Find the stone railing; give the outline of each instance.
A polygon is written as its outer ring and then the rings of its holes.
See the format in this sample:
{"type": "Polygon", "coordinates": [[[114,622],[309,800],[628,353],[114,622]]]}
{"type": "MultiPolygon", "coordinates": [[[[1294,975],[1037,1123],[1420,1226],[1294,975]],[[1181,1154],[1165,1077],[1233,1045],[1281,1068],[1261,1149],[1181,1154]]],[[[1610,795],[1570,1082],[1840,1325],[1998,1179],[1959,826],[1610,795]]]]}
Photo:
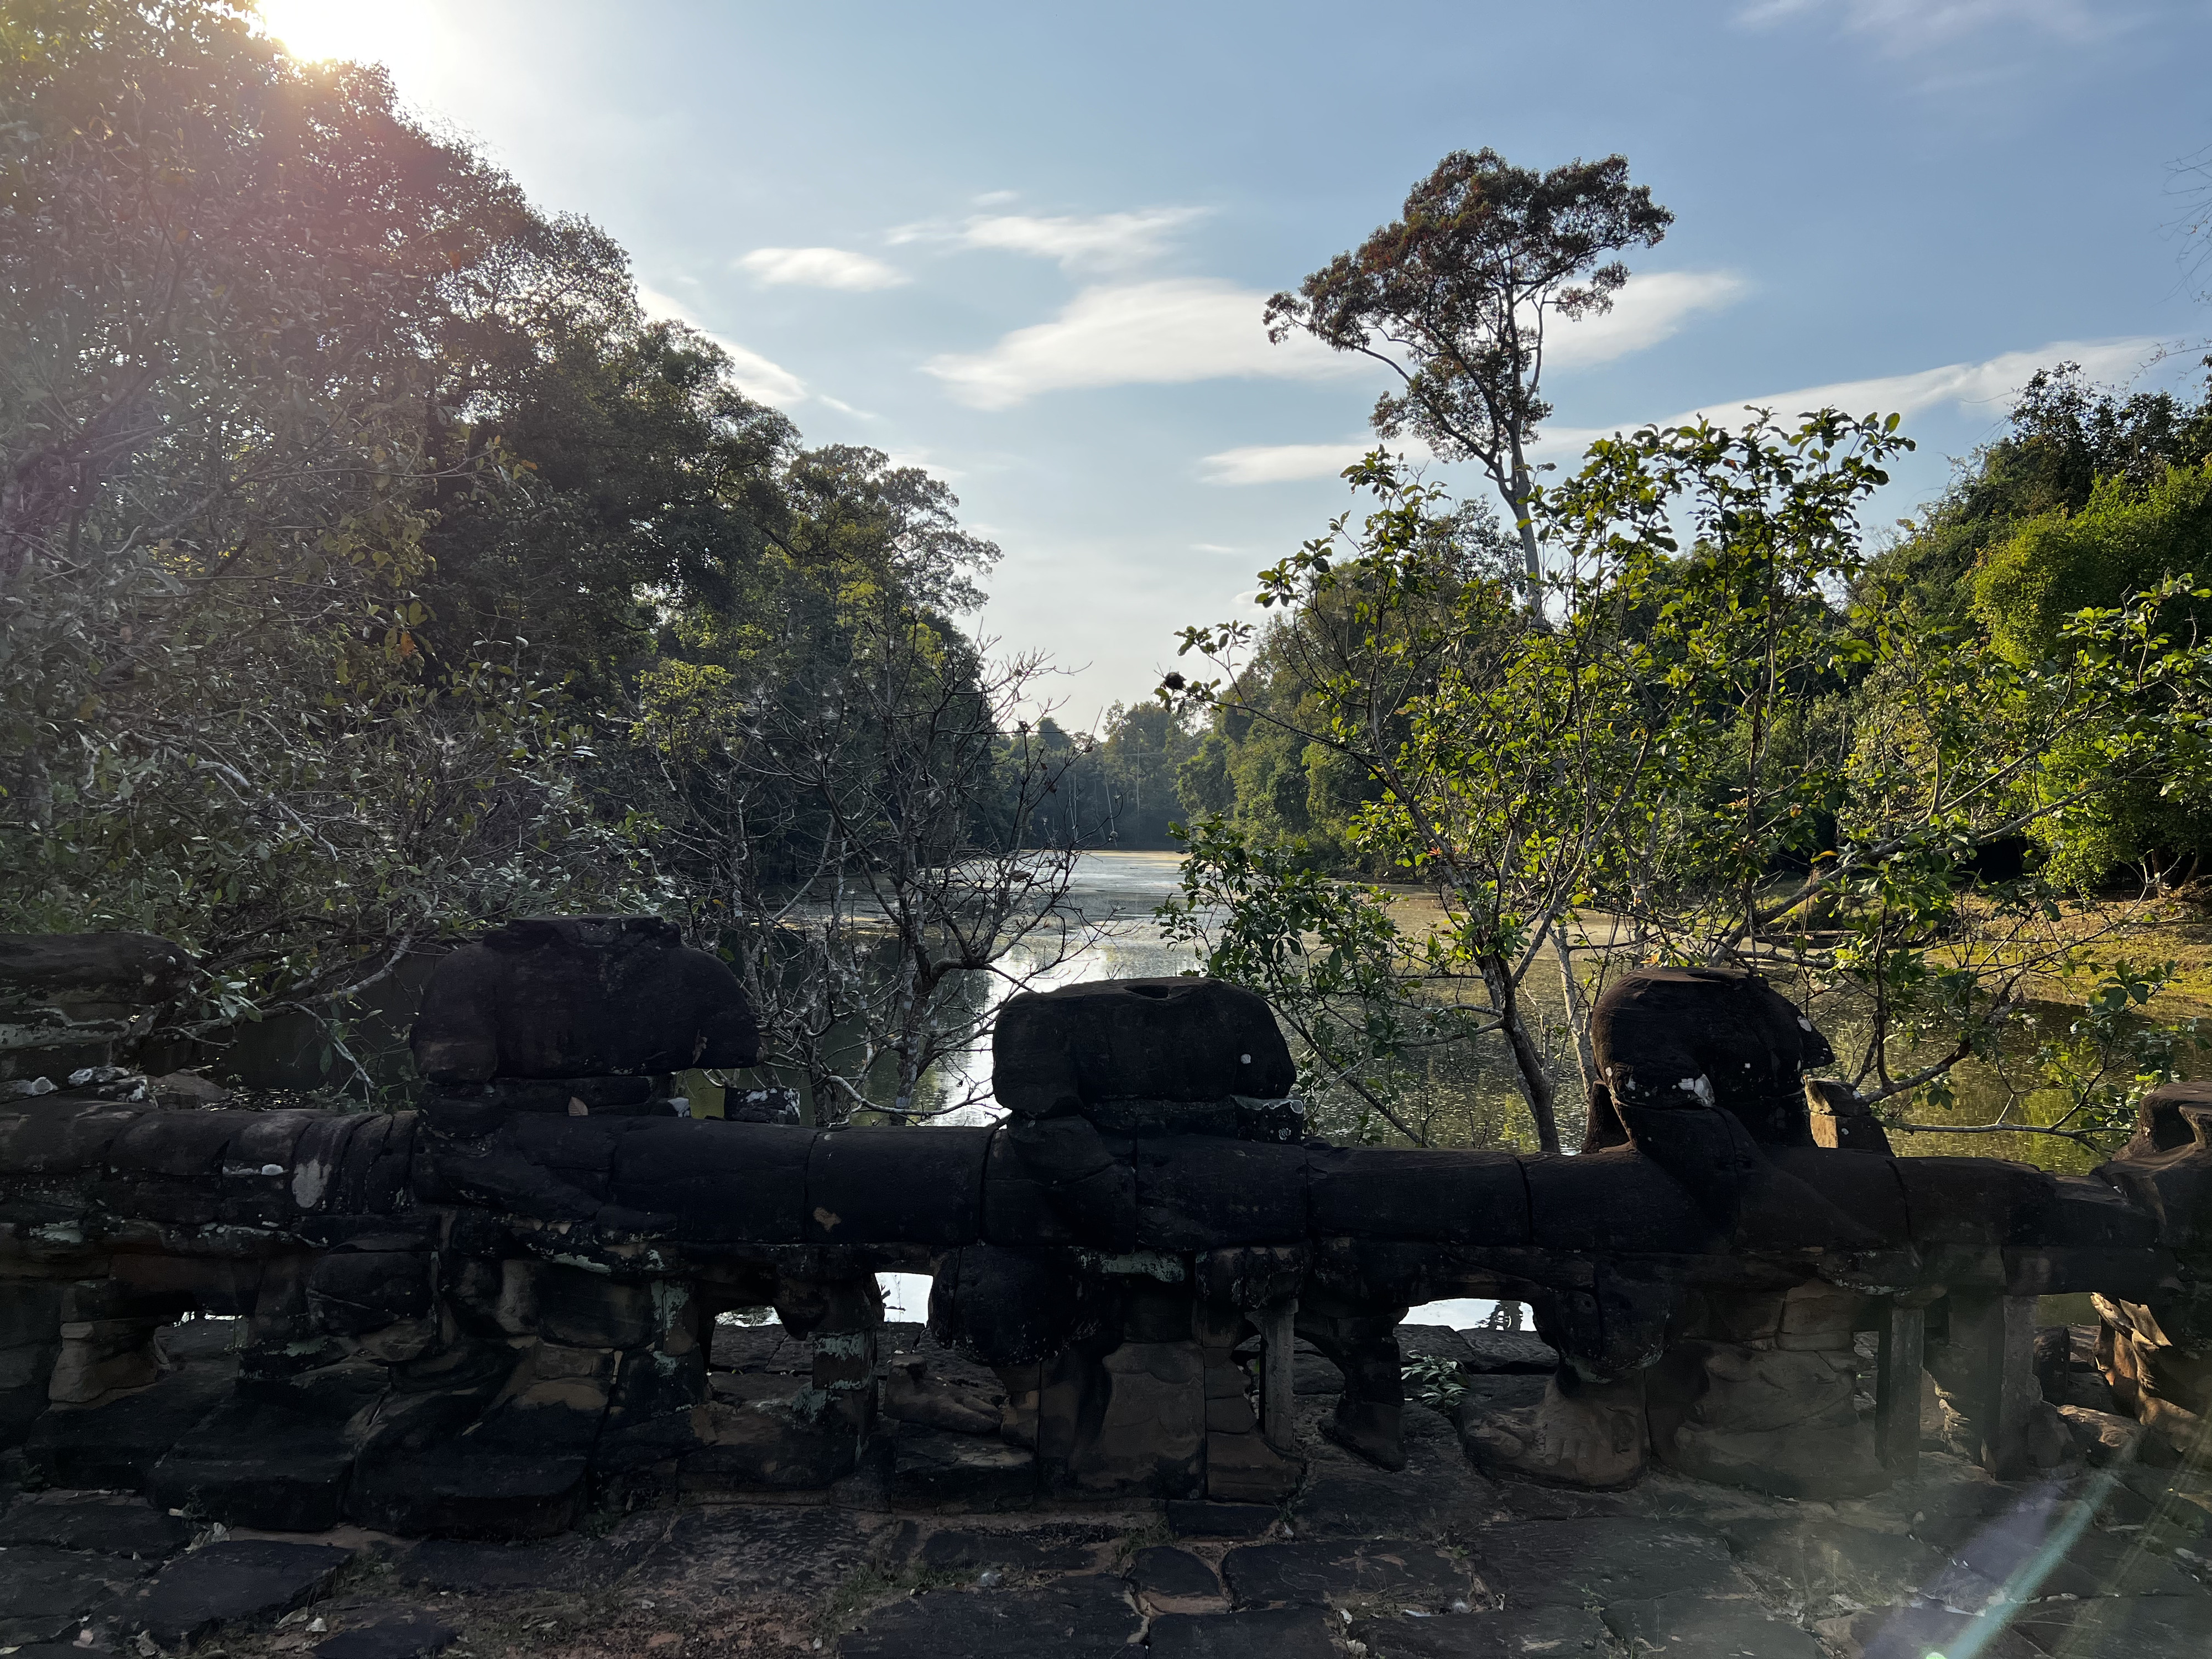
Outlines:
{"type": "Polygon", "coordinates": [[[2126,1152],[2094,1176],[2062,1176],[1997,1160],[1888,1158],[1866,1123],[1815,1133],[1800,1077],[1819,1039],[1757,980],[1662,971],[1616,985],[1597,1017],[1607,1090],[1580,1157],[1334,1146],[1304,1135],[1288,1055],[1264,1003],[1206,980],[1099,982],[1011,1002],[996,1036],[996,1087],[1008,1118],[987,1128],[847,1127],[689,1119],[667,1074],[755,1059],[752,1024],[728,969],[649,921],[578,919],[516,925],[451,957],[431,983],[415,1036],[429,1094],[414,1114],[252,1111],[167,1105],[101,1056],[0,1109],[0,1428],[56,1484],[143,1487],[157,1503],[234,1524],[301,1531],[346,1519],[395,1531],[538,1534],[569,1525],[585,1505],[884,1481],[895,1503],[1005,1508],[1043,1494],[1278,1502],[1302,1473],[1290,1409],[1294,1345],[1316,1346],[1344,1377],[1327,1434],[1383,1468],[1397,1467],[1404,1385],[1395,1330],[1412,1304],[1468,1295],[1525,1302],[1562,1363],[1533,1409],[1462,1413],[1467,1450],[1485,1466],[1593,1486],[1632,1481],[1650,1459],[1686,1474],[1789,1496],[1865,1492],[1909,1473],[1920,1447],[1923,1369],[1935,1378],[1950,1439],[2003,1476],[2062,1462],[2123,1432],[2170,1460],[2200,1434],[2212,1361],[2212,1096],[2161,1090],[2126,1152]],[[2034,1300],[2073,1291],[2104,1297],[2097,1365],[2130,1421],[2042,1397],[2034,1300]],[[721,1316],[770,1310],[806,1351],[798,1375],[742,1375],[719,1363],[735,1334],[721,1316]],[[930,1335],[910,1352],[887,1352],[878,1273],[933,1273],[930,1335]],[[234,1353],[212,1364],[191,1315],[232,1319],[234,1353]],[[1873,1411],[1860,1410],[1862,1332],[1872,1332],[1873,1411]]]}

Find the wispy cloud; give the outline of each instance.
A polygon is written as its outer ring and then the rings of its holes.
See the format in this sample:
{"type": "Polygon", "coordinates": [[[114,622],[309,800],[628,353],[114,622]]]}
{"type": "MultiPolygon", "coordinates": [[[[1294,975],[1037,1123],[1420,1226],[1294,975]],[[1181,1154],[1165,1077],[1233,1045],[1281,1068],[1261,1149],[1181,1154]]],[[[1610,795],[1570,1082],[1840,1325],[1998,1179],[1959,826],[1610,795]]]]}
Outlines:
{"type": "Polygon", "coordinates": [[[1337,476],[1376,447],[1373,437],[1335,442],[1239,447],[1203,457],[1200,477],[1206,483],[1230,485],[1266,484],[1337,476]]]}
{"type": "Polygon", "coordinates": [[[641,285],[637,292],[641,309],[652,319],[682,322],[713,342],[730,357],[735,380],[747,395],[772,407],[785,408],[806,399],[810,392],[802,380],[766,356],[708,329],[683,302],[659,290],[641,285]]]}
{"type": "Polygon", "coordinates": [[[806,247],[763,247],[744,254],[735,263],[766,284],[805,286],[850,291],[867,291],[896,286],[909,281],[906,275],[882,261],[863,253],[828,246],[806,247]]]}
{"type": "Polygon", "coordinates": [[[927,222],[901,227],[889,234],[892,243],[939,241],[965,248],[1015,252],[1055,260],[1066,269],[1102,270],[1123,269],[1149,262],[1164,252],[1171,233],[1203,215],[1203,209],[1176,207],[1081,216],[976,215],[957,223],[927,222]]]}
{"type": "MultiPolygon", "coordinates": [[[[1896,412],[1908,417],[1945,404],[1994,416],[2003,410],[2036,370],[2066,361],[2078,362],[2093,380],[2125,381],[2160,348],[2155,338],[2133,337],[2107,342],[2057,342],[2033,350],[2007,353],[1983,362],[1955,363],[1912,373],[1811,386],[1710,404],[1668,416],[1657,424],[1674,427],[1706,418],[1721,426],[1741,426],[1753,408],[1771,409],[1783,422],[1818,409],[1833,406],[1854,414],[1896,412]]],[[[1228,485],[1267,484],[1335,476],[1376,446],[1372,435],[1333,442],[1239,447],[1202,457],[1200,477],[1204,482],[1228,485]]],[[[1626,428],[1622,426],[1550,427],[1540,433],[1533,453],[1552,458],[1578,454],[1595,441],[1626,428]]],[[[1423,459],[1426,453],[1415,448],[1410,458],[1423,459]]]]}
{"type": "Polygon", "coordinates": [[[2112,4],[2091,4],[2086,0],[1756,0],[1739,12],[1739,21],[1754,27],[1776,25],[1797,19],[1832,17],[1846,33],[1869,37],[1887,55],[1907,58],[1993,28],[2030,29],[2061,40],[2083,40],[2111,33],[2131,22],[2112,4]]]}
{"type": "Polygon", "coordinates": [[[1181,384],[1219,378],[1314,379],[1371,372],[1363,360],[1334,353],[1304,337],[1271,345],[1261,318],[1267,295],[1213,279],[1177,279],[1085,289],[1052,321],[1014,331],[982,353],[940,355],[923,366],[961,402],[988,410],[1012,407],[1046,391],[1134,384],[1181,384]]]}
{"type": "Polygon", "coordinates": [[[1619,293],[1610,311],[1576,321],[1553,321],[1547,331],[1547,356],[1549,366],[1565,370],[1606,362],[1656,344],[1676,333],[1696,315],[1731,306],[1747,291],[1747,284],[1730,272],[1658,272],[1633,276],[1619,293]]]}
{"type": "MultiPolygon", "coordinates": [[[[2056,342],[2034,349],[2007,353],[1982,362],[1954,363],[1905,374],[1823,385],[1708,404],[1668,417],[1658,423],[1666,426],[1690,423],[1702,418],[1723,425],[1741,425],[1753,408],[1771,409],[1783,422],[1821,408],[1835,407],[1856,415],[1896,412],[1907,417],[1945,404],[1994,416],[2002,412],[2036,370],[2065,361],[2079,362],[2092,380],[2125,380],[2159,349],[2160,341],[2143,337],[2103,342],[2056,342]]],[[[1555,428],[1542,434],[1536,447],[1543,452],[1580,451],[1592,441],[1621,429],[1614,427],[1555,428]]]]}

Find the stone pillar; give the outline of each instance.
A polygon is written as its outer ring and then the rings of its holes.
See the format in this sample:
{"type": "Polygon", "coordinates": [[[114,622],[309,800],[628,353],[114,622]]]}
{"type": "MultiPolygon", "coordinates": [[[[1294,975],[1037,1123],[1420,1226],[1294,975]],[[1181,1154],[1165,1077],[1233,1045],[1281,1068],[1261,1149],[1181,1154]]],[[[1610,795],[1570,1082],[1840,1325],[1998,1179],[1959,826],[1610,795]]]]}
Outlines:
{"type": "Polygon", "coordinates": [[[1909,1481],[1917,1477],[1920,1437],[1920,1418],[1924,1357],[1925,1311],[1918,1306],[1905,1307],[1892,1297],[1881,1319],[1875,1388],[1877,1453],[1893,1481],[1909,1481]]]}
{"type": "Polygon", "coordinates": [[[1287,1455],[1295,1454],[1297,1438],[1294,1418],[1297,1297],[1291,1296],[1261,1310],[1258,1322],[1262,1346],[1261,1382],[1261,1431],[1270,1445],[1287,1455]]]}
{"type": "MultiPolygon", "coordinates": [[[[1236,1360],[1236,1349],[1255,1322],[1252,1316],[1231,1304],[1200,1303],[1193,1323],[1202,1356],[1206,1415],[1206,1494],[1218,1501],[1277,1502],[1296,1490],[1300,1469],[1262,1431],[1262,1417],[1255,1413],[1245,1369],[1236,1360]]],[[[1284,1431],[1289,1431],[1287,1409],[1279,1412],[1284,1431]]],[[[1262,1370],[1265,1376],[1266,1352],[1263,1335],[1262,1370]]],[[[1260,1317],[1264,1334],[1266,1315],[1260,1317]]]]}
{"type": "Polygon", "coordinates": [[[1355,1304],[1327,1292],[1309,1292],[1298,1304],[1293,1319],[1295,1332],[1323,1353],[1341,1372],[1345,1387],[1324,1434],[1385,1470],[1403,1469],[1407,1459],[1402,1447],[1403,1390],[1401,1358],[1394,1332],[1407,1310],[1406,1304],[1382,1305],[1355,1304]]]}
{"type": "Polygon", "coordinates": [[[1951,1436],[1961,1455],[1973,1457],[1997,1480],[2025,1478],[2030,1469],[2027,1437],[2030,1414],[2040,1397],[2033,1370],[2035,1297],[1954,1292],[1950,1297],[1948,1335],[1939,1361],[1930,1368],[1947,1411],[1951,1436]]]}
{"type": "Polygon", "coordinates": [[[884,1322],[882,1294],[872,1273],[862,1272],[812,1279],[778,1279],[775,1306],[787,1329],[811,1339],[813,1347],[811,1380],[823,1424],[848,1428],[857,1437],[865,1437],[873,1425],[879,1334],[884,1322]]]}

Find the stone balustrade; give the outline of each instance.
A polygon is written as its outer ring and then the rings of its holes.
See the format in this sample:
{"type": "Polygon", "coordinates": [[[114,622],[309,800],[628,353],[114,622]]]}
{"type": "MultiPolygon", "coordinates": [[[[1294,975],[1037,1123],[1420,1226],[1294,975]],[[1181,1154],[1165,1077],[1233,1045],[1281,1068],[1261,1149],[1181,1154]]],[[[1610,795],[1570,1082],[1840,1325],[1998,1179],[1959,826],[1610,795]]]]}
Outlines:
{"type": "Polygon", "coordinates": [[[568,1527],[585,1506],[872,1486],[896,1504],[981,1509],[1137,1497],[1276,1504],[1302,1477],[1289,1401],[1300,1345],[1325,1355],[1343,1381],[1323,1433],[1384,1470],[1403,1465],[1401,1322],[1413,1304],[1470,1295],[1526,1303],[1560,1362],[1537,1400],[1506,1405],[1470,1389],[1459,1415],[1468,1454],[1487,1468],[1589,1486],[1629,1483],[1650,1465],[1783,1496],[1865,1493],[1909,1474],[1921,1447],[1923,1371],[1934,1379],[1949,1439],[2003,1477],[2098,1453],[2105,1437],[2170,1460],[2202,1433],[2212,1332],[2212,1097],[2179,1085],[2153,1096],[2135,1141],[2094,1176],[2060,1176],[1995,1159],[1892,1158],[1865,1132],[1816,1136],[1802,1079],[1817,1035],[1778,1018],[1774,993],[1740,975],[1650,975],[1598,1011],[1607,1089],[1581,1156],[1335,1146],[1306,1134],[1273,1017],[1250,994],[1202,979],[1101,982],[1012,1001],[997,1033],[998,1125],[922,1129],[690,1119],[667,1085],[676,1068],[751,1062],[753,1025],[727,969],[649,921],[574,919],[516,925],[451,957],[431,983],[415,1036],[428,1091],[418,1112],[253,1111],[167,1104],[104,1060],[0,1104],[0,1434],[58,1485],[139,1487],[158,1504],[240,1526],[311,1531],[344,1520],[402,1533],[541,1535],[568,1527]],[[2038,1353],[2036,1298],[2078,1291],[2103,1298],[2094,1362],[2109,1411],[2045,1396],[2092,1359],[2038,1353]],[[933,1274],[930,1332],[890,1351],[877,1274],[933,1274]],[[799,1361],[748,1370],[741,1320],[773,1310],[799,1361]],[[192,1349],[193,1315],[237,1322],[222,1364],[192,1349]],[[1672,1007],[1662,1046],[1638,1018],[1672,1007]]]}

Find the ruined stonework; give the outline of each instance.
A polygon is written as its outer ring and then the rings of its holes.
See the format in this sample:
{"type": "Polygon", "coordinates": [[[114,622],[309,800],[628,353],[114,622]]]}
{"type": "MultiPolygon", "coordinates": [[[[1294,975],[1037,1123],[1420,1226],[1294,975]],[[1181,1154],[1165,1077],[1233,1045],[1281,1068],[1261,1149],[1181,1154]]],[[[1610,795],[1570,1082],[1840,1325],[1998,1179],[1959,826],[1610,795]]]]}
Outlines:
{"type": "MultiPolygon", "coordinates": [[[[430,981],[415,1038],[428,1089],[417,1112],[250,1111],[167,1103],[114,1065],[76,1067],[0,1109],[0,1432],[52,1483],[137,1490],[191,1516],[292,1532],[348,1521],[402,1534],[545,1535],[569,1528],[588,1503],[644,1509],[704,1497],[875,1491],[905,1510],[1005,1510],[1050,1501],[1279,1504],[1325,1454],[1391,1478],[1409,1462],[1401,1322],[1414,1304],[1481,1295],[1532,1307],[1549,1373],[1468,1386],[1458,1403],[1459,1446],[1481,1468],[1570,1486],[1624,1486],[1655,1465],[1682,1477],[1783,1496],[1865,1495],[1908,1474],[1919,1455],[1922,1372],[1934,1378],[1950,1444],[2001,1476],[2103,1453],[2114,1421],[2178,1452],[2205,1413],[2212,1106],[2191,1091],[2160,1091],[2130,1146],[2095,1176],[2062,1176],[1991,1159],[1892,1158],[1861,1112],[1804,1078],[1826,1047],[1771,988],[1741,975],[1658,969],[1618,982],[1597,1011],[1605,1115],[1582,1156],[1335,1146],[1305,1133],[1289,1054],[1264,1002],[1236,987],[1196,979],[1094,982],[1008,1003],[995,1042],[1003,1121],[986,1127],[810,1129],[765,1091],[748,1121],[692,1121],[668,1073],[757,1058],[753,1021],[729,969],[652,920],[586,918],[516,923],[453,955],[430,981]],[[2097,1291],[2107,1321],[2094,1355],[2037,1349],[2035,1297],[2097,1291]],[[928,1330],[887,1334],[877,1273],[933,1274],[928,1330]],[[1310,1361],[1335,1378],[1316,1442],[1297,1429],[1297,1367],[1310,1361]],[[191,1314],[241,1321],[225,1352],[196,1351],[191,1314]]],[[[76,942],[33,947],[16,959],[136,964],[142,1001],[173,992],[152,945],[76,942]]],[[[76,1058],[85,1022],[64,1013],[40,1055],[76,1058]]]]}

